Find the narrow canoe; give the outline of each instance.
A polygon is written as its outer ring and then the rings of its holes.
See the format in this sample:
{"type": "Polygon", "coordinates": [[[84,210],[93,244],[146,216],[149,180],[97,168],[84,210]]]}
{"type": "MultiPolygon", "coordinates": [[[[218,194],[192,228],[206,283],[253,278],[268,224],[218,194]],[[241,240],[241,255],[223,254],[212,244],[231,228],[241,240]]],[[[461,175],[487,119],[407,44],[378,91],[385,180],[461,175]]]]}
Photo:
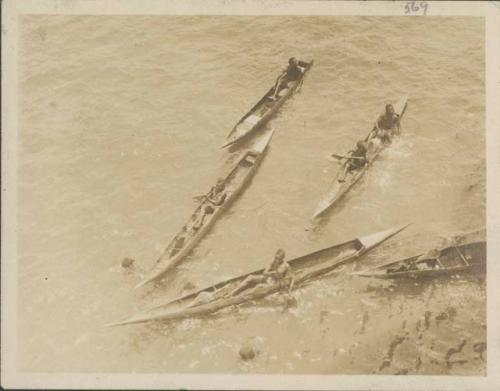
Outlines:
{"type": "MultiPolygon", "coordinates": [[[[342,183],[338,181],[343,172],[343,168],[342,166],[337,175],[333,180],[329,188],[324,196],[319,203],[312,217],[314,219],[322,215],[339,201],[360,179],[387,146],[383,143],[379,143],[377,138],[369,147],[367,155],[368,163],[359,169],[350,171],[342,183]]],[[[402,117],[405,111],[407,104],[407,96],[403,96],[394,106],[395,113],[402,117]]]]}
{"type": "Polygon", "coordinates": [[[251,110],[241,118],[228,135],[225,142],[221,148],[229,146],[241,140],[254,131],[260,128],[272,117],[288,98],[290,98],[303,82],[306,75],[313,65],[314,61],[308,62],[299,61],[299,65],[303,70],[302,77],[298,80],[293,82],[289,82],[289,88],[285,88],[279,91],[275,100],[268,99],[273,96],[275,91],[275,85],[273,85],[251,110]]]}
{"type": "Polygon", "coordinates": [[[433,256],[421,255],[415,256],[394,262],[388,263],[368,271],[353,273],[353,275],[364,277],[370,277],[384,279],[423,279],[465,272],[485,273],[486,269],[486,242],[480,241],[445,248],[436,252],[433,256]]]}
{"type": "MultiPolygon", "coordinates": [[[[197,291],[152,308],[142,313],[133,316],[123,321],[106,325],[113,326],[164,320],[180,319],[205,315],[216,312],[222,308],[255,300],[277,292],[281,289],[274,284],[259,286],[254,289],[250,289],[236,296],[228,297],[227,294],[240,284],[249,275],[261,275],[265,269],[259,269],[197,291]],[[207,293],[211,296],[210,301],[192,306],[189,306],[197,296],[203,293],[207,293]]],[[[289,263],[294,273],[295,279],[294,289],[313,279],[318,278],[327,274],[340,271],[345,264],[358,259],[362,255],[403,230],[407,225],[383,231],[329,247],[292,259],[289,263]]]]}
{"type": "Polygon", "coordinates": [[[210,202],[208,198],[211,192],[207,193],[187,222],[173,239],[157,261],[152,269],[136,287],[137,288],[151,282],[159,279],[181,262],[192,250],[208,232],[217,219],[224,211],[244,189],[255,173],[261,161],[264,156],[273,134],[274,130],[268,130],[259,137],[251,147],[243,153],[236,163],[224,178],[225,191],[226,197],[222,205],[218,206],[210,202]],[[206,214],[200,227],[199,222],[208,206],[212,210],[212,214],[206,214]]]}

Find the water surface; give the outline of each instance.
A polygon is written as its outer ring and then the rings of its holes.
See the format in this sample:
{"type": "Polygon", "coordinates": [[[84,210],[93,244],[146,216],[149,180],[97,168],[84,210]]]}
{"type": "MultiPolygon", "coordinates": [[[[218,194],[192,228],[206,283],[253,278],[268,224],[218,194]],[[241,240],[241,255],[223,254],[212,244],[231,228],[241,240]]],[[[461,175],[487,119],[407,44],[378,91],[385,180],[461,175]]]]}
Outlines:
{"type": "Polygon", "coordinates": [[[278,298],[206,318],[159,325],[103,329],[102,325],[182,293],[187,281],[201,287],[266,265],[280,246],[290,257],[410,221],[414,225],[356,265],[357,270],[414,254],[444,242],[444,238],[485,227],[484,23],[480,18],[316,17],[255,17],[23,16],[20,41],[19,230],[19,367],[26,372],[78,372],[317,373],[326,374],[387,373],[484,375],[485,363],[473,349],[486,339],[485,287],[481,278],[456,278],[414,286],[392,287],[343,276],[318,281],[297,292],[298,306],[285,312],[278,298]],[[170,280],[157,289],[132,289],[196,207],[192,197],[206,192],[215,181],[230,152],[218,149],[234,124],[261,97],[292,55],[316,61],[300,92],[289,101],[270,124],[276,130],[271,146],[254,180],[170,280]],[[385,104],[409,93],[402,137],[389,148],[340,206],[314,227],[309,219],[339,167],[328,155],[347,152],[370,128],[385,104]],[[261,352],[250,364],[239,360],[239,346],[250,340],[261,352]],[[127,273],[118,266],[123,257],[136,258],[137,272],[127,273]],[[463,339],[466,343],[451,365],[445,361],[447,351],[460,345],[463,339]]]}

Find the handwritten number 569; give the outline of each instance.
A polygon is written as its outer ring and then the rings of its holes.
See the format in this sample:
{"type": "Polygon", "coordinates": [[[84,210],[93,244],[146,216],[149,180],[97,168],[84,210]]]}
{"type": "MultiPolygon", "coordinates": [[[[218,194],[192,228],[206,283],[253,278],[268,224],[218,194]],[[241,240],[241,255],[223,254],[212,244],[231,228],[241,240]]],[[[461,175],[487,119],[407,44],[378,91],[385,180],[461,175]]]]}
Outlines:
{"type": "Polygon", "coordinates": [[[426,15],[428,7],[427,1],[419,1],[421,2],[413,1],[408,1],[405,6],[405,14],[416,14],[420,12],[418,11],[422,11],[423,15],[426,15]]]}

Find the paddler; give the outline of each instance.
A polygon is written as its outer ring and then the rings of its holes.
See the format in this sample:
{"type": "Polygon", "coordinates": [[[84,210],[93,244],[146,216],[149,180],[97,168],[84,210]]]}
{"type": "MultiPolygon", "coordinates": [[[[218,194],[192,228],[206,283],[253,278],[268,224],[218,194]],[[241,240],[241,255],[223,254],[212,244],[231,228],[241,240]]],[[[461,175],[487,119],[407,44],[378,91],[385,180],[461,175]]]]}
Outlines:
{"type": "Polygon", "coordinates": [[[224,192],[225,188],[225,183],[224,179],[220,178],[218,180],[216,184],[211,190],[207,198],[208,201],[212,204],[216,206],[219,206],[223,204],[226,198],[226,193],[224,192]]]}
{"type": "Polygon", "coordinates": [[[204,206],[197,217],[192,226],[193,230],[197,231],[203,226],[206,216],[213,214],[215,211],[214,206],[220,206],[224,203],[226,198],[225,187],[225,180],[220,178],[215,185],[210,191],[206,198],[209,204],[204,206]]]}
{"type": "Polygon", "coordinates": [[[231,292],[230,291],[229,296],[235,296],[248,289],[261,284],[267,285],[272,284],[278,284],[279,288],[282,289],[288,286],[288,293],[292,290],[294,282],[293,273],[291,267],[285,260],[285,251],[279,248],[276,253],[273,260],[270,265],[266,268],[262,274],[256,275],[250,275],[238,286],[231,292]]]}
{"type": "Polygon", "coordinates": [[[393,135],[400,132],[400,119],[399,115],[395,113],[394,108],[392,104],[387,104],[385,108],[385,113],[379,116],[377,120],[374,125],[374,127],[368,138],[368,141],[374,137],[378,137],[382,142],[386,143],[390,143],[393,135]]]}
{"type": "Polygon", "coordinates": [[[367,162],[368,162],[367,157],[367,149],[368,151],[367,143],[362,140],[359,140],[356,145],[356,150],[350,151],[346,161],[344,164],[344,169],[342,177],[337,180],[340,182],[344,182],[347,174],[351,171],[364,167],[367,162]]]}
{"type": "Polygon", "coordinates": [[[416,261],[417,264],[422,265],[419,270],[423,270],[425,268],[435,269],[439,269],[440,268],[439,261],[438,261],[441,254],[441,250],[436,248],[430,250],[418,257],[416,261]]]}
{"type": "Polygon", "coordinates": [[[211,205],[205,205],[200,211],[198,215],[193,223],[192,228],[195,231],[197,231],[203,226],[206,216],[213,214],[215,210],[214,209],[211,205]]]}
{"type": "Polygon", "coordinates": [[[275,91],[273,95],[268,99],[274,100],[281,89],[288,87],[288,82],[293,82],[299,80],[303,73],[303,68],[299,64],[298,60],[294,57],[291,57],[288,61],[289,64],[287,68],[278,78],[275,84],[275,91]]]}
{"type": "Polygon", "coordinates": [[[176,236],[175,243],[170,253],[170,257],[172,257],[180,251],[183,247],[185,243],[187,232],[186,226],[184,226],[179,234],[176,236]]]}
{"type": "Polygon", "coordinates": [[[298,61],[295,57],[291,57],[288,62],[289,63],[288,67],[286,71],[286,83],[293,81],[297,81],[302,75],[303,73],[303,69],[299,66],[299,62],[298,61]]]}

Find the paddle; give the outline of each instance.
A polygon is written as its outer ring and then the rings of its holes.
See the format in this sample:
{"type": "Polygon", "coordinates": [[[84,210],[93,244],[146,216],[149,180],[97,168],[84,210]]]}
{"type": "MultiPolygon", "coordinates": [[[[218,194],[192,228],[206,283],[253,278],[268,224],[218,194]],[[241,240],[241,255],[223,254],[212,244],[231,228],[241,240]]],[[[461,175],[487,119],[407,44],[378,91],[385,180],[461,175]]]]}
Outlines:
{"type": "Polygon", "coordinates": [[[193,196],[193,200],[195,200],[197,202],[201,202],[209,197],[213,193],[214,187],[212,187],[208,194],[201,195],[195,196],[193,196]]]}
{"type": "Polygon", "coordinates": [[[334,158],[341,160],[342,159],[351,159],[366,160],[365,158],[361,157],[348,156],[336,154],[334,154],[330,155],[334,158]]]}

